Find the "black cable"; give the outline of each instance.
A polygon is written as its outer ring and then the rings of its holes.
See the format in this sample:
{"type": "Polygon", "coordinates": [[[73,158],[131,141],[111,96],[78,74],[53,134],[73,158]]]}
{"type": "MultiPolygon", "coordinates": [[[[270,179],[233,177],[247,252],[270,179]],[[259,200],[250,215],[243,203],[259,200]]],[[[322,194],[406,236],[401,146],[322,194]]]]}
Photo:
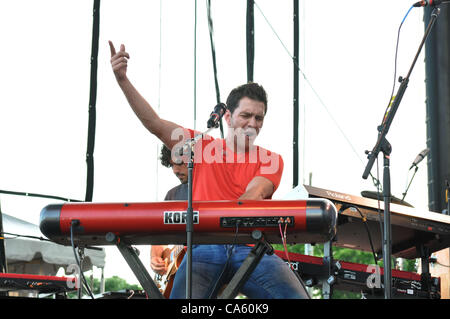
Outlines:
{"type": "Polygon", "coordinates": [[[436,261],[436,264],[441,265],[439,266],[450,268],[450,265],[441,264],[440,262],[436,261]]]}
{"type": "Polygon", "coordinates": [[[390,98],[384,114],[382,123],[383,122],[386,115],[392,102],[393,96],[395,89],[397,78],[396,80],[397,72],[397,60],[398,52],[399,40],[401,28],[406,18],[413,7],[412,5],[403,19],[398,29],[396,44],[395,54],[394,65],[394,78],[392,90],[390,98]]]}
{"type": "Polygon", "coordinates": [[[288,260],[289,264],[289,268],[294,274],[299,281],[308,299],[312,299],[301,277],[299,273],[293,269],[289,256],[289,252],[286,244],[287,240],[287,236],[284,236],[282,232],[281,234],[281,226],[280,228],[281,238],[283,239],[284,243],[283,245],[285,250],[286,256],[288,260]]]}
{"type": "Polygon", "coordinates": [[[356,209],[359,213],[361,217],[367,232],[369,241],[374,259],[375,263],[375,265],[378,265],[377,260],[376,254],[374,248],[372,239],[370,231],[367,224],[367,218],[363,216],[362,212],[360,210],[357,206],[351,205],[348,207],[352,207],[356,209]]]}
{"type": "Polygon", "coordinates": [[[0,232],[1,236],[6,235],[14,236],[15,237],[4,238],[6,241],[6,239],[10,239],[21,238],[21,237],[26,238],[37,239],[43,241],[47,241],[52,242],[51,240],[41,237],[34,236],[28,235],[22,235],[13,233],[5,232],[0,232]]]}
{"type": "MultiPolygon", "coordinates": [[[[213,22],[211,14],[211,5],[210,0],[207,0],[207,10],[208,24],[210,39],[211,50],[213,66],[214,82],[215,82],[216,98],[217,104],[221,103],[220,93],[218,80],[217,73],[216,57],[214,39],[213,22]]],[[[220,118],[219,122],[219,126],[222,138],[224,137],[223,128],[222,118],[220,118]]]]}
{"type": "Polygon", "coordinates": [[[306,296],[309,298],[307,299],[312,299],[312,298],[309,293],[299,273],[298,272],[291,269],[292,270],[299,281],[306,294],[306,296]]]}
{"type": "MultiPolygon", "coordinates": [[[[383,247],[384,235],[383,220],[382,222],[381,215],[381,208],[380,201],[381,203],[380,194],[380,184],[377,188],[377,195],[378,213],[378,219],[380,228],[381,240],[381,247],[383,247]]],[[[377,166],[377,178],[379,181],[379,167],[378,156],[376,160],[377,166]]]]}
{"type": "Polygon", "coordinates": [[[0,190],[0,193],[11,195],[25,196],[36,197],[44,198],[55,199],[64,201],[69,202],[81,202],[81,200],[72,199],[68,198],[65,198],[57,196],[40,194],[34,193],[22,192],[10,191],[4,190],[0,190]]]}
{"type": "Polygon", "coordinates": [[[236,224],[236,228],[235,235],[231,249],[228,251],[227,252],[228,256],[223,268],[219,276],[214,285],[208,298],[208,299],[212,299],[212,298],[217,292],[219,282],[221,282],[223,276],[230,260],[233,252],[233,250],[237,240],[238,231],[239,227],[238,226],[238,221],[236,224]],[[229,251],[229,255],[228,253],[229,251]]]}
{"type": "Polygon", "coordinates": [[[375,263],[375,265],[377,265],[377,261],[376,254],[374,248],[371,234],[367,224],[367,220],[362,213],[358,207],[354,205],[350,204],[343,204],[340,209],[338,213],[339,214],[340,214],[344,211],[349,208],[354,208],[357,210],[361,217],[365,227],[366,231],[368,235],[369,243],[371,247],[371,248],[375,263]]]}
{"type": "MultiPolygon", "coordinates": [[[[23,235],[14,233],[6,232],[0,232],[0,236],[6,235],[15,236],[13,237],[6,237],[3,239],[9,239],[22,238],[20,237],[26,238],[35,239],[43,241],[46,241],[54,243],[55,242],[51,240],[43,237],[34,236],[30,235],[23,235]]],[[[99,251],[103,250],[103,248],[91,246],[85,246],[85,248],[99,251]]]]}
{"type": "Polygon", "coordinates": [[[88,293],[91,298],[94,299],[95,299],[87,281],[85,277],[83,272],[82,271],[83,263],[83,259],[80,259],[80,270],[82,275],[83,283],[85,289],[88,293]]]}

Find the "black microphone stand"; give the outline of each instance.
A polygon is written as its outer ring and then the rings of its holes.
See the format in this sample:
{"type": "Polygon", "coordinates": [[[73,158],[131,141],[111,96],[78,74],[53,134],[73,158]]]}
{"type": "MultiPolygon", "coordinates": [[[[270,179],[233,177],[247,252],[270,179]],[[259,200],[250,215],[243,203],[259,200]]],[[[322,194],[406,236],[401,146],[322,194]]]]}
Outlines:
{"type": "Polygon", "coordinates": [[[406,78],[400,78],[401,83],[396,96],[389,108],[382,123],[378,128],[378,139],[372,151],[368,153],[368,163],[363,174],[363,179],[367,179],[373,166],[374,162],[380,151],[383,153],[384,160],[383,164],[384,168],[383,175],[384,218],[383,239],[384,286],[384,293],[385,299],[391,299],[392,288],[391,261],[391,234],[390,211],[391,192],[390,189],[390,155],[392,148],[386,137],[396,112],[399,106],[408,84],[410,76],[425,42],[428,37],[440,11],[439,7],[435,7],[431,15],[431,18],[412,64],[406,78]]]}
{"type": "Polygon", "coordinates": [[[192,292],[192,247],[194,227],[193,222],[193,208],[192,204],[193,184],[194,154],[194,148],[196,143],[205,135],[215,128],[218,128],[221,123],[221,119],[226,110],[226,105],[223,103],[218,103],[210,115],[210,118],[207,123],[207,130],[203,133],[197,135],[193,138],[187,141],[186,142],[182,150],[182,154],[186,154],[187,149],[189,153],[188,172],[188,206],[186,214],[186,224],[187,244],[186,259],[187,257],[186,278],[186,298],[191,300],[192,292]]]}
{"type": "Polygon", "coordinates": [[[193,228],[193,209],[192,204],[193,182],[194,154],[194,143],[189,146],[191,147],[188,165],[188,203],[186,221],[187,247],[187,251],[186,253],[187,257],[186,280],[186,298],[191,300],[192,292],[192,250],[193,228]]]}
{"type": "Polygon", "coordinates": [[[401,200],[403,202],[409,189],[416,174],[418,170],[418,166],[416,165],[415,164],[415,169],[412,177],[411,178],[411,179],[404,193],[402,193],[403,196],[401,200]]]}
{"type": "Polygon", "coordinates": [[[193,185],[194,154],[194,148],[196,143],[205,135],[215,127],[212,127],[203,133],[196,135],[194,138],[187,140],[182,150],[182,154],[189,153],[188,172],[188,205],[186,215],[186,224],[187,246],[186,256],[187,260],[186,269],[186,298],[191,300],[192,292],[192,248],[194,227],[193,218],[193,207],[192,203],[193,185]]]}

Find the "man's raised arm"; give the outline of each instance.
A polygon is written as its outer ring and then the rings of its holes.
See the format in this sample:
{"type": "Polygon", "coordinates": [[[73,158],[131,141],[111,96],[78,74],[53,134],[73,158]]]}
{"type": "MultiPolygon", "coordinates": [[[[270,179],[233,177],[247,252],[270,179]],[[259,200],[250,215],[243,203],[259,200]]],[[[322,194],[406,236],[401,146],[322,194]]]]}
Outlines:
{"type": "Polygon", "coordinates": [[[127,70],[127,63],[130,55],[125,51],[125,47],[122,43],[118,52],[117,52],[112,42],[110,40],[109,43],[111,54],[111,64],[115,77],[127,100],[134,112],[146,128],[157,137],[170,149],[176,144],[183,139],[182,131],[182,127],[177,124],[160,118],[151,106],[142,96],[131,83],[126,74],[127,70]]]}

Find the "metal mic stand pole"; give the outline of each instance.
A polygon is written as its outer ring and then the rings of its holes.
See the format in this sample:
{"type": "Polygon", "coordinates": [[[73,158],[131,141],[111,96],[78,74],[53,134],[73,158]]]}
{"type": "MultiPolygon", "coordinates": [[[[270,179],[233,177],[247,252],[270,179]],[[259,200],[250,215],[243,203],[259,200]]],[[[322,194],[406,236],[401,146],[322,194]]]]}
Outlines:
{"type": "Polygon", "coordinates": [[[416,174],[418,170],[418,166],[415,166],[415,169],[412,177],[411,178],[411,179],[404,193],[402,194],[403,196],[401,200],[403,202],[409,189],[416,174]]]}
{"type": "Polygon", "coordinates": [[[191,300],[192,292],[192,248],[193,226],[193,214],[192,201],[193,179],[193,171],[194,165],[193,156],[194,158],[193,147],[195,145],[190,145],[190,158],[188,164],[188,204],[186,220],[187,247],[187,265],[186,272],[187,270],[186,279],[186,298],[191,300]]]}
{"type": "Polygon", "coordinates": [[[390,299],[392,291],[391,262],[391,235],[390,212],[390,202],[391,198],[390,189],[390,170],[389,165],[391,146],[386,139],[386,137],[396,112],[400,104],[402,98],[406,90],[412,71],[425,42],[428,37],[440,11],[437,6],[431,14],[431,18],[412,64],[406,77],[401,79],[401,83],[396,96],[385,116],[382,123],[378,128],[379,133],[377,142],[372,151],[368,153],[368,163],[363,174],[363,179],[367,179],[369,175],[375,160],[378,156],[379,152],[383,152],[384,158],[383,188],[384,206],[385,206],[384,213],[383,255],[384,269],[384,287],[385,299],[390,299]]]}
{"type": "Polygon", "coordinates": [[[204,135],[214,128],[211,128],[201,134],[199,134],[185,143],[185,147],[183,148],[182,153],[185,154],[185,149],[189,148],[188,176],[188,205],[186,215],[186,224],[187,246],[186,256],[187,260],[186,269],[186,298],[191,300],[192,292],[192,247],[194,226],[193,225],[193,207],[192,203],[193,185],[194,154],[194,147],[197,141],[204,135]]]}

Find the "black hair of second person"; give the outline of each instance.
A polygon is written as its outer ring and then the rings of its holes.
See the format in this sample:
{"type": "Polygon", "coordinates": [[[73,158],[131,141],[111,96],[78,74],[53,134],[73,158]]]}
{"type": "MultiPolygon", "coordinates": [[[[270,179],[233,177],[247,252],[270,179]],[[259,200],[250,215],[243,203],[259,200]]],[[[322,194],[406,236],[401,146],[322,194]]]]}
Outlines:
{"type": "Polygon", "coordinates": [[[171,160],[171,150],[164,144],[162,145],[160,156],[161,164],[164,166],[169,168],[172,167],[171,160]]]}

